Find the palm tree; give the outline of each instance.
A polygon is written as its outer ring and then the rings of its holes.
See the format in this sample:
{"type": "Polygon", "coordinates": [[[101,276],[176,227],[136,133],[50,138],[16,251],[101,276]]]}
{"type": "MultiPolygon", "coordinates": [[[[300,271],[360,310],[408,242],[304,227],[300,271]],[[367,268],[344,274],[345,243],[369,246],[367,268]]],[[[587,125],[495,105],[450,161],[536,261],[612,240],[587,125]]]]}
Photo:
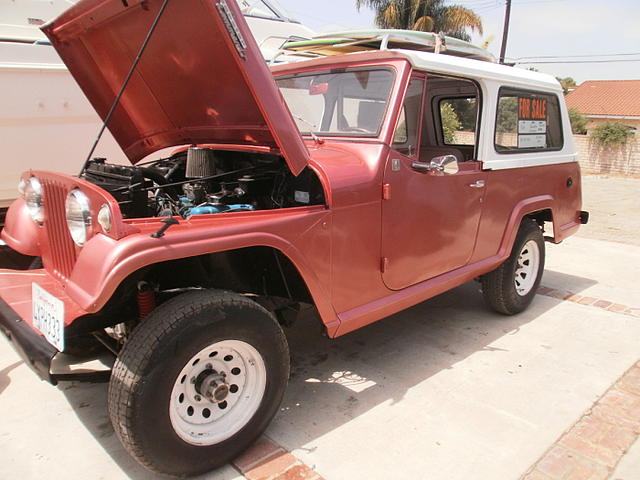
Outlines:
{"type": "Polygon", "coordinates": [[[376,13],[375,20],[377,26],[381,28],[404,29],[423,31],[443,32],[448,35],[467,41],[471,39],[467,29],[483,34],[481,18],[473,11],[460,5],[444,5],[446,0],[355,0],[358,9],[365,5],[374,9],[376,13]]]}

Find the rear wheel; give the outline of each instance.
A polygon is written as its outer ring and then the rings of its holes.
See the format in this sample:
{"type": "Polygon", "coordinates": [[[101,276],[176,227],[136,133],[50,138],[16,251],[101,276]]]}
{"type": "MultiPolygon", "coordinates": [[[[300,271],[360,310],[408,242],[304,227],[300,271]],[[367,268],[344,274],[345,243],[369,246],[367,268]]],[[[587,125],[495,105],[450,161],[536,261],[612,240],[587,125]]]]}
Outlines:
{"type": "Polygon", "coordinates": [[[288,380],[289,370],[289,356],[287,342],[273,315],[256,303],[240,295],[217,291],[198,291],[183,294],[159,306],[136,328],[120,353],[113,370],[109,391],[109,411],[114,428],[125,447],[139,462],[152,471],[165,475],[179,476],[199,474],[225,464],[247,448],[264,430],[278,409],[288,380]]]}
{"type": "Polygon", "coordinates": [[[544,268],[545,256],[545,247],[542,231],[535,221],[530,219],[524,219],[517,235],[510,257],[495,270],[481,277],[483,296],[488,306],[500,313],[510,315],[518,313],[526,309],[533,299],[538,288],[544,268]]]}

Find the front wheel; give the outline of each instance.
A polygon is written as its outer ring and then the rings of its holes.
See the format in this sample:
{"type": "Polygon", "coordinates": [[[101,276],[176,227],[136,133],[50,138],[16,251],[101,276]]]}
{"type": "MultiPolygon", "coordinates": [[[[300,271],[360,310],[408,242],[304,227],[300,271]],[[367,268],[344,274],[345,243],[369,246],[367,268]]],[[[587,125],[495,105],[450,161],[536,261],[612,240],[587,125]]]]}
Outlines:
{"type": "Polygon", "coordinates": [[[256,303],[240,295],[217,291],[198,291],[183,294],[161,305],[138,326],[116,360],[109,388],[109,412],[115,430],[126,449],[146,468],[164,475],[180,476],[200,474],[225,464],[243,451],[261,434],[277,411],[287,384],[289,372],[289,354],[286,339],[272,314],[256,303]]]}
{"type": "Polygon", "coordinates": [[[524,219],[518,232],[511,254],[507,260],[495,270],[481,277],[483,296],[488,306],[500,313],[507,315],[513,315],[526,309],[533,299],[538,288],[544,268],[545,258],[545,247],[542,231],[535,221],[530,219],[524,219]]]}

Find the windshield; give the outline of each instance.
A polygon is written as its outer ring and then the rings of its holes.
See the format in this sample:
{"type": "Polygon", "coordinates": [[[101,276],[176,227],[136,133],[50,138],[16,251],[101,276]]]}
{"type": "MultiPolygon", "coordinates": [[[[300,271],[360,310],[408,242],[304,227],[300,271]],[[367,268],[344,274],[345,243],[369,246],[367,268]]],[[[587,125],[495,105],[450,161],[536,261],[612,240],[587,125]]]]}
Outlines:
{"type": "Polygon", "coordinates": [[[347,136],[370,137],[378,136],[384,117],[394,77],[392,71],[385,69],[371,69],[325,73],[317,73],[275,78],[278,86],[301,132],[319,134],[325,136],[347,136]]]}

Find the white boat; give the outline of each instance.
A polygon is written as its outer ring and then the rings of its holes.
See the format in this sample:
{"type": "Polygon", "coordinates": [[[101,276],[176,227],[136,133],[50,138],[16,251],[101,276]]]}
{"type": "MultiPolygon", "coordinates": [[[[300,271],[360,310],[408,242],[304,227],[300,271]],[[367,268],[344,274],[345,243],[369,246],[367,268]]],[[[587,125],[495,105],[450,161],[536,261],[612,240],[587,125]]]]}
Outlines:
{"type": "MultiPolygon", "coordinates": [[[[76,0],[0,0],[0,91],[4,92],[0,98],[0,140],[3,156],[0,172],[0,226],[6,208],[17,195],[17,181],[20,173],[29,169],[44,169],[74,174],[79,171],[101,126],[101,121],[39,27],[74,4],[76,0]]],[[[308,39],[315,35],[312,31],[292,19],[272,0],[237,0],[258,43],[266,60],[270,60],[278,53],[281,45],[287,41],[308,39]]],[[[105,132],[93,156],[106,157],[111,161],[128,163],[124,154],[111,135],[105,132]]]]}

